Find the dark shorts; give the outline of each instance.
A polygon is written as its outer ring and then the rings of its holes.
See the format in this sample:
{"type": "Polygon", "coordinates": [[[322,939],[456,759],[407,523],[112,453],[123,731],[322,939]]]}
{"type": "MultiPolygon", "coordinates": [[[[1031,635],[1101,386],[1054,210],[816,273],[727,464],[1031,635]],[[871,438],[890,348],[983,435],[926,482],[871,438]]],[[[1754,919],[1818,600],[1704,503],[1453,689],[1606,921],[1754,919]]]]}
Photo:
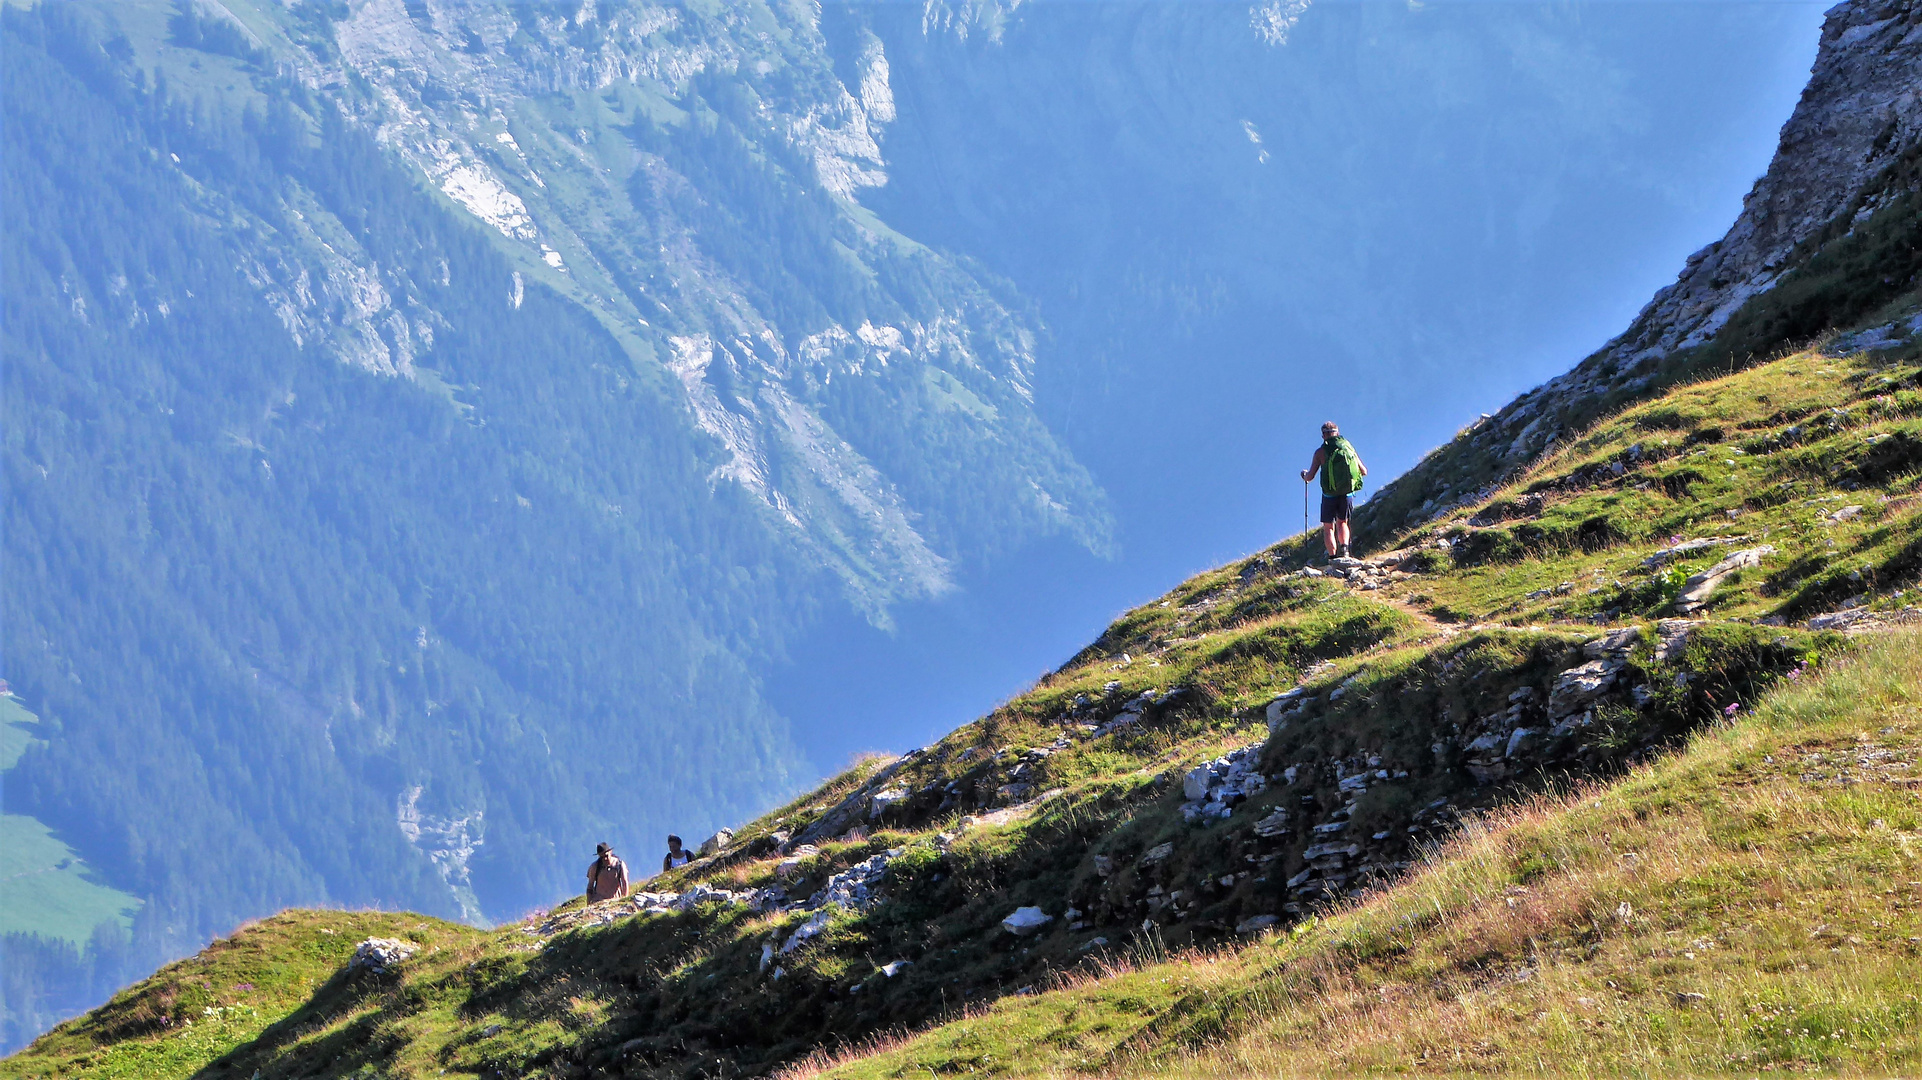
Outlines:
{"type": "Polygon", "coordinates": [[[1349,520],[1353,505],[1352,496],[1325,496],[1321,497],[1321,514],[1320,519],[1322,523],[1345,522],[1349,520]]]}

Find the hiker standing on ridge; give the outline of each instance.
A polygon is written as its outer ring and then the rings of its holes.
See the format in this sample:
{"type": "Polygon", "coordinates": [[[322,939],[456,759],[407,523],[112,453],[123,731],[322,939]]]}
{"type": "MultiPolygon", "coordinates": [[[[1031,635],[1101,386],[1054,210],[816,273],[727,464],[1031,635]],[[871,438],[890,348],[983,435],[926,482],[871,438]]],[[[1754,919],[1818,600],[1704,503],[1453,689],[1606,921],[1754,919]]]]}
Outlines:
{"type": "Polygon", "coordinates": [[[691,858],[691,853],[684,849],[682,839],[677,835],[670,834],[667,838],[669,849],[663,861],[663,872],[671,871],[687,864],[691,858]]]}
{"type": "Polygon", "coordinates": [[[618,898],[626,895],[628,888],[628,873],[624,862],[613,853],[609,844],[602,842],[597,845],[597,857],[587,871],[588,884],[586,895],[589,902],[618,898]]]}
{"type": "Polygon", "coordinates": [[[1348,557],[1350,534],[1349,519],[1353,505],[1352,496],[1362,488],[1367,471],[1350,443],[1340,435],[1337,425],[1330,420],[1321,426],[1323,442],[1314,455],[1310,467],[1300,474],[1304,482],[1312,480],[1319,471],[1321,478],[1321,519],[1324,544],[1329,558],[1348,557]]]}

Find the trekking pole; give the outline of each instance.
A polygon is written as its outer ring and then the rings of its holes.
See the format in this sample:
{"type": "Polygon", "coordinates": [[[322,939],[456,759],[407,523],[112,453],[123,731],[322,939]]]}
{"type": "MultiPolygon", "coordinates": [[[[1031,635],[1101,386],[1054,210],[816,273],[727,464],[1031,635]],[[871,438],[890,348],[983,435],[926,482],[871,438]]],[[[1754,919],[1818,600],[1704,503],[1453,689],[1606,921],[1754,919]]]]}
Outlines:
{"type": "Polygon", "coordinates": [[[1310,520],[1310,482],[1304,479],[1303,518],[1303,532],[1306,533],[1311,529],[1310,520]]]}

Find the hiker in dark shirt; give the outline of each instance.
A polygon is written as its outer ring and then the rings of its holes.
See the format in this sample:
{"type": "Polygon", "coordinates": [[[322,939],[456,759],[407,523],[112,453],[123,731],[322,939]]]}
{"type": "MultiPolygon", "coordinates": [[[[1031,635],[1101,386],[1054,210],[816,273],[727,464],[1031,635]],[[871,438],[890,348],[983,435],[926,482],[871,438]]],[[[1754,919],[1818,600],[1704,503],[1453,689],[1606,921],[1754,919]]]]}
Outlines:
{"type": "Polygon", "coordinates": [[[616,898],[626,895],[628,888],[628,874],[624,862],[612,852],[610,845],[604,842],[597,845],[597,855],[587,872],[588,883],[586,895],[590,902],[616,898]]]}
{"type": "Polygon", "coordinates": [[[1304,482],[1311,481],[1319,471],[1322,480],[1321,519],[1324,544],[1329,558],[1347,557],[1349,553],[1350,531],[1349,520],[1353,505],[1352,495],[1361,489],[1367,470],[1347,440],[1341,436],[1337,425],[1330,420],[1322,425],[1323,442],[1314,454],[1310,468],[1300,474],[1304,482]]]}
{"type": "Polygon", "coordinates": [[[684,849],[682,839],[676,835],[667,836],[669,850],[663,861],[663,872],[679,868],[689,862],[692,856],[690,852],[684,849]]]}

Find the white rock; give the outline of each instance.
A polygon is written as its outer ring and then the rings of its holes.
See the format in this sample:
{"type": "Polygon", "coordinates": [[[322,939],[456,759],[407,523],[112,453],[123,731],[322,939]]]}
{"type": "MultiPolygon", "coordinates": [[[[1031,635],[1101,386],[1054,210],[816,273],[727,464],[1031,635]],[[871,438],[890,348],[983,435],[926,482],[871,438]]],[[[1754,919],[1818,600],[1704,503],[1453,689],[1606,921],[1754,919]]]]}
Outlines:
{"type": "Polygon", "coordinates": [[[348,964],[349,970],[367,970],[377,974],[382,974],[415,955],[420,947],[415,943],[385,938],[369,938],[358,943],[348,964]]]}
{"type": "Polygon", "coordinates": [[[712,855],[724,849],[731,843],[733,836],[732,829],[722,828],[702,843],[698,851],[698,855],[703,856],[712,855]]]}
{"type": "Polygon", "coordinates": [[[1598,696],[1614,684],[1621,669],[1620,663],[1607,660],[1595,660],[1561,672],[1550,695],[1549,714],[1556,717],[1567,715],[1577,710],[1581,705],[1598,696]]]}
{"type": "Polygon", "coordinates": [[[1239,922],[1235,928],[1236,933],[1245,935],[1258,933],[1275,925],[1279,918],[1272,914],[1264,914],[1250,917],[1239,922]]]}
{"type": "Polygon", "coordinates": [[[1737,570],[1758,566],[1764,557],[1776,553],[1773,545],[1762,545],[1732,553],[1708,569],[1688,578],[1676,601],[1676,610],[1684,614],[1691,613],[1702,608],[1723,579],[1737,570]]]}
{"type": "Polygon", "coordinates": [[[1045,913],[1041,908],[1033,906],[1025,906],[1018,908],[1001,922],[1003,929],[1017,936],[1027,936],[1035,933],[1053,921],[1053,917],[1045,913]]]}
{"type": "Polygon", "coordinates": [[[1665,619],[1657,622],[1657,633],[1660,640],[1656,653],[1656,659],[1662,663],[1680,655],[1684,651],[1689,636],[1696,627],[1701,626],[1702,622],[1680,619],[1665,619]]]}
{"type": "Polygon", "coordinates": [[[1198,802],[1206,799],[1210,789],[1216,782],[1216,777],[1211,765],[1205,764],[1192,769],[1185,777],[1183,783],[1183,793],[1186,800],[1192,802],[1198,802]]]}
{"type": "Polygon", "coordinates": [[[870,818],[877,818],[894,806],[907,800],[910,795],[909,790],[903,786],[889,788],[876,793],[870,798],[870,818]]]}
{"type": "Polygon", "coordinates": [[[1264,837],[1273,837],[1288,830],[1290,813],[1283,809],[1276,809],[1273,813],[1255,823],[1254,830],[1257,835],[1264,837]]]}
{"type": "Polygon", "coordinates": [[[1503,746],[1503,738],[1499,733],[1491,732],[1483,735],[1474,740],[1464,748],[1466,754],[1470,756],[1481,756],[1490,754],[1503,746]]]}
{"type": "Polygon", "coordinates": [[[817,911],[795,930],[788,940],[780,949],[780,953],[785,955],[823,933],[828,927],[832,918],[832,908],[824,908],[817,911]]]}
{"type": "Polygon", "coordinates": [[[1865,609],[1857,608],[1817,615],[1809,619],[1807,624],[1809,629],[1818,631],[1829,630],[1843,630],[1858,622],[1872,618],[1872,613],[1865,609]]]}
{"type": "Polygon", "coordinates": [[[1506,744],[1505,756],[1511,758],[1517,757],[1521,750],[1526,749],[1529,741],[1535,739],[1538,733],[1532,729],[1526,728],[1517,728],[1510,736],[1506,744]]]}
{"type": "Polygon", "coordinates": [[[1612,631],[1606,635],[1588,642],[1584,646],[1584,656],[1589,659],[1600,659],[1607,655],[1625,653],[1631,650],[1640,640],[1640,630],[1635,627],[1626,627],[1612,631]]]}
{"type": "Polygon", "coordinates": [[[1724,546],[1746,541],[1750,537],[1744,535],[1740,536],[1712,537],[1693,539],[1659,550],[1644,560],[1644,566],[1652,569],[1681,556],[1718,546],[1724,546]]]}

